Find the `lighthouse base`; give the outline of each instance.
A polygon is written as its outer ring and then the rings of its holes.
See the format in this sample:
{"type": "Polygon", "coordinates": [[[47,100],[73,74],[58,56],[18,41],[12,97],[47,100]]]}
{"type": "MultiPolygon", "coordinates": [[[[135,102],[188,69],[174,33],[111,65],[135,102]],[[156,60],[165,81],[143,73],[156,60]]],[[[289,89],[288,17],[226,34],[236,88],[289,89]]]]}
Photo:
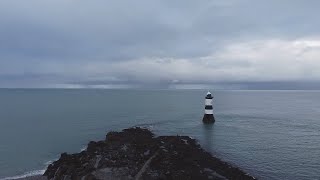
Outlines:
{"type": "Polygon", "coordinates": [[[215,122],[215,118],[214,118],[213,114],[205,114],[203,118],[203,123],[208,124],[214,123],[215,122]]]}

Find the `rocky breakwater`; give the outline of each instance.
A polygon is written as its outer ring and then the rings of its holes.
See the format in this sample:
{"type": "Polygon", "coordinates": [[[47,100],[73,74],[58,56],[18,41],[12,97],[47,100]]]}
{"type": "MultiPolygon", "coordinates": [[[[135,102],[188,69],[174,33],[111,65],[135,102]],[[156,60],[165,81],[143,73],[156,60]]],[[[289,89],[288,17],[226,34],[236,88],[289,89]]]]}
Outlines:
{"type": "Polygon", "coordinates": [[[95,142],[93,141],[89,143],[87,149],[77,154],[61,154],[60,159],[49,165],[44,175],[49,179],[62,179],[66,180],[73,179],[85,180],[108,179],[143,179],[147,180],[162,179],[179,179],[183,180],[192,179],[256,179],[251,176],[211,155],[210,153],[206,152],[199,146],[195,140],[185,136],[163,136],[155,137],[153,133],[146,129],[140,128],[125,129],[121,132],[109,132],[106,136],[106,140],[95,142]]]}

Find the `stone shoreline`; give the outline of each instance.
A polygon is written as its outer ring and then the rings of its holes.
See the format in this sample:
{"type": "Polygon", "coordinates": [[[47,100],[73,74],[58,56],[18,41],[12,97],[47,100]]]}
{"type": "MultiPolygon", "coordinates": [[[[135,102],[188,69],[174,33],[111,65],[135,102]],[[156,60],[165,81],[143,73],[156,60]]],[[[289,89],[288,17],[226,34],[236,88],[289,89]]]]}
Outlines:
{"type": "MultiPolygon", "coordinates": [[[[73,154],[62,153],[60,159],[49,165],[44,175],[49,179],[57,179],[71,180],[75,179],[84,180],[107,179],[139,179],[143,180],[168,179],[229,179],[250,180],[255,178],[249,175],[238,168],[234,167],[227,163],[222,161],[203,150],[196,141],[187,136],[163,136],[155,137],[153,133],[146,129],[137,127],[135,128],[125,129],[121,132],[109,132],[106,136],[105,140],[96,142],[92,141],[89,143],[87,149],[79,153],[73,154]]],[[[27,180],[34,180],[32,178],[41,178],[39,177],[31,177],[27,180]]]]}

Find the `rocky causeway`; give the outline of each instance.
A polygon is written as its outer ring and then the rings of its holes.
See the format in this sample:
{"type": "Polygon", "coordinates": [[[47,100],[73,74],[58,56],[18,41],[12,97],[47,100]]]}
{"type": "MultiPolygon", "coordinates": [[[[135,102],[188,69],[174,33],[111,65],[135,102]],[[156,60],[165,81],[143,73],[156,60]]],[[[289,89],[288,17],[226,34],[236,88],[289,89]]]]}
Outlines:
{"type": "Polygon", "coordinates": [[[125,129],[120,132],[109,132],[106,136],[105,140],[97,141],[92,141],[88,144],[87,149],[79,153],[73,154],[62,153],[59,159],[48,166],[47,169],[42,177],[34,177],[40,179],[65,180],[90,180],[119,179],[124,180],[128,179],[145,180],[168,179],[179,179],[183,180],[194,179],[231,179],[247,180],[256,179],[238,168],[231,165],[210,154],[202,149],[195,139],[185,136],[155,136],[152,132],[147,129],[136,127],[133,128],[125,129]]]}

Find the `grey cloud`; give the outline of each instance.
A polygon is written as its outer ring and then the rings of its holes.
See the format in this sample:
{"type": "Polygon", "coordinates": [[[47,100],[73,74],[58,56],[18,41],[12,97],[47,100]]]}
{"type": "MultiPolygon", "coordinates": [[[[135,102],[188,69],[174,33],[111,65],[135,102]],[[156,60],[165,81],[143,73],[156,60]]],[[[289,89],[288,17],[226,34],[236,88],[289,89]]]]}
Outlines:
{"type": "MultiPolygon", "coordinates": [[[[302,38],[319,36],[318,9],[320,2],[315,0],[311,0],[307,2],[297,0],[291,1],[287,0],[279,1],[275,0],[267,1],[233,0],[223,1],[212,0],[193,1],[189,0],[185,1],[168,0],[164,1],[151,1],[143,0],[139,1],[67,0],[49,0],[45,1],[35,0],[21,1],[1,0],[0,5],[0,86],[4,87],[8,84],[38,84],[81,84],[141,84],[145,83],[160,84],[170,84],[174,81],[182,83],[210,83],[220,81],[228,81],[235,79],[253,81],[257,80],[266,81],[275,77],[260,77],[259,72],[263,63],[256,64],[254,60],[249,60],[244,57],[220,58],[219,54],[226,51],[226,48],[235,43],[246,41],[278,39],[291,41],[302,38]],[[177,61],[186,63],[180,67],[190,68],[186,70],[180,69],[177,61]],[[155,61],[161,61],[158,65],[155,61]],[[250,74],[245,72],[251,70],[250,74]]],[[[297,75],[296,80],[302,80],[309,77],[297,75]]]]}

